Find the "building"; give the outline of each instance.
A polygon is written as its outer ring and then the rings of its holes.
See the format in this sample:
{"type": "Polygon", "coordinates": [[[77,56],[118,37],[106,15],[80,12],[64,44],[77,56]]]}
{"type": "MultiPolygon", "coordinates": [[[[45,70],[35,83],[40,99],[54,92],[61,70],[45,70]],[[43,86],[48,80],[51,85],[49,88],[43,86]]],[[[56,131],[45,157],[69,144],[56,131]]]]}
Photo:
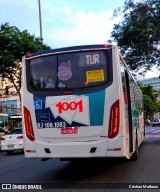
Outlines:
{"type": "Polygon", "coordinates": [[[18,114],[20,113],[21,109],[20,104],[20,100],[18,95],[11,95],[7,96],[1,96],[0,101],[0,113],[5,113],[9,115],[18,114]]]}
{"type": "Polygon", "coordinates": [[[160,90],[160,75],[159,77],[149,78],[144,79],[140,81],[141,84],[145,86],[145,85],[149,85],[152,86],[158,93],[160,90]]]}
{"type": "MultiPolygon", "coordinates": [[[[158,94],[158,95],[157,99],[160,100],[160,75],[159,77],[149,78],[144,79],[139,81],[140,84],[144,86],[145,86],[149,85],[153,87],[154,89],[158,94]]],[[[156,113],[154,114],[154,118],[160,118],[160,112],[158,113],[156,113]]]]}
{"type": "Polygon", "coordinates": [[[17,114],[21,113],[21,110],[20,101],[19,97],[14,88],[9,81],[6,80],[8,79],[2,80],[1,76],[0,78],[0,113],[5,113],[9,115],[17,114]],[[7,87],[8,89],[8,90],[6,89],[7,87]]]}

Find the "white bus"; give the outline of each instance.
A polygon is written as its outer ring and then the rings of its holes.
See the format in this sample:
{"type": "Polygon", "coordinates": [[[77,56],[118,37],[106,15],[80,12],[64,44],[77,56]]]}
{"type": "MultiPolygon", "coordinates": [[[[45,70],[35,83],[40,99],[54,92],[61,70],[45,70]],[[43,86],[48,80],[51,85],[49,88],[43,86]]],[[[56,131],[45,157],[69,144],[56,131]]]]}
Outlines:
{"type": "Polygon", "coordinates": [[[9,115],[8,120],[8,128],[12,130],[12,129],[21,128],[22,128],[22,115],[20,114],[11,114],[13,115],[9,115]]]}
{"type": "Polygon", "coordinates": [[[113,45],[86,45],[84,46],[79,46],[48,50],[26,55],[23,59],[22,92],[23,107],[24,141],[25,157],[30,158],[57,158],[64,159],[106,157],[124,157],[135,160],[138,158],[138,149],[144,138],[143,97],[143,96],[136,82],[132,76],[123,60],[117,47],[113,45]]]}

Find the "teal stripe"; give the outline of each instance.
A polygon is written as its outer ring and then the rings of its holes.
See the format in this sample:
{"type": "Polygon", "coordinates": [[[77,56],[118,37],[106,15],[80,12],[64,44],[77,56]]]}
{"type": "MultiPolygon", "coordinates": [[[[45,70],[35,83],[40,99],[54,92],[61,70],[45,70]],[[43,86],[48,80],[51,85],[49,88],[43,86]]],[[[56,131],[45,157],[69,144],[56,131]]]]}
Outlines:
{"type": "Polygon", "coordinates": [[[103,125],[104,111],[105,94],[105,90],[103,90],[98,92],[87,94],[87,95],[89,98],[89,102],[90,118],[90,125],[93,126],[99,126],[97,125],[101,126],[103,125]]]}

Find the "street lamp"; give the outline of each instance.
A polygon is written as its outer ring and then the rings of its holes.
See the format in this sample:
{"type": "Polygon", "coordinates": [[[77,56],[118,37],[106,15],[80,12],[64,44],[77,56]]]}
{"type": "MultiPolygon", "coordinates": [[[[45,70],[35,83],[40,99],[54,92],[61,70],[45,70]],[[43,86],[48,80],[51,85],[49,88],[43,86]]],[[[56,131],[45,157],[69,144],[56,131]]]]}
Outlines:
{"type": "Polygon", "coordinates": [[[40,0],[38,0],[39,10],[39,18],[40,32],[40,38],[41,44],[43,40],[42,33],[42,24],[41,11],[41,5],[40,0]]]}

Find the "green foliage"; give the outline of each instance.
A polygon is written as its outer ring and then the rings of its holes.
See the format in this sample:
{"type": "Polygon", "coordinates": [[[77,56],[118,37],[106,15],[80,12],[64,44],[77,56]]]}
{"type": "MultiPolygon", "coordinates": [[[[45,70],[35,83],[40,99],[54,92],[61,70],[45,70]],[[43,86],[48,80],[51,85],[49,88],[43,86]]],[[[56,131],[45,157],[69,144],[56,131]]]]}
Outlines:
{"type": "Polygon", "coordinates": [[[160,112],[160,101],[158,101],[157,104],[158,112],[160,112]]]}
{"type": "Polygon", "coordinates": [[[117,42],[117,43],[121,50],[122,54],[127,62],[131,69],[137,71],[143,67],[145,71],[150,69],[153,65],[160,66],[160,50],[157,45],[160,44],[160,24],[159,26],[160,20],[160,0],[142,0],[135,3],[134,4],[134,0],[126,0],[124,6],[115,10],[114,16],[118,15],[123,14],[123,22],[115,25],[113,30],[111,34],[111,38],[108,42],[117,42]]]}
{"type": "Polygon", "coordinates": [[[11,26],[7,23],[0,25],[0,75],[3,78],[8,78],[11,83],[12,83],[19,95],[20,97],[21,81],[21,62],[22,58],[26,53],[39,51],[42,50],[50,49],[50,47],[46,45],[39,41],[38,40],[34,35],[30,35],[27,30],[21,31],[16,27],[15,26],[11,26]]]}
{"type": "Polygon", "coordinates": [[[157,97],[155,95],[154,90],[152,86],[148,85],[149,86],[142,86],[141,89],[142,92],[144,97],[144,104],[145,116],[146,120],[148,117],[152,117],[154,112],[158,112],[159,110],[159,105],[157,99],[157,97]]]}

